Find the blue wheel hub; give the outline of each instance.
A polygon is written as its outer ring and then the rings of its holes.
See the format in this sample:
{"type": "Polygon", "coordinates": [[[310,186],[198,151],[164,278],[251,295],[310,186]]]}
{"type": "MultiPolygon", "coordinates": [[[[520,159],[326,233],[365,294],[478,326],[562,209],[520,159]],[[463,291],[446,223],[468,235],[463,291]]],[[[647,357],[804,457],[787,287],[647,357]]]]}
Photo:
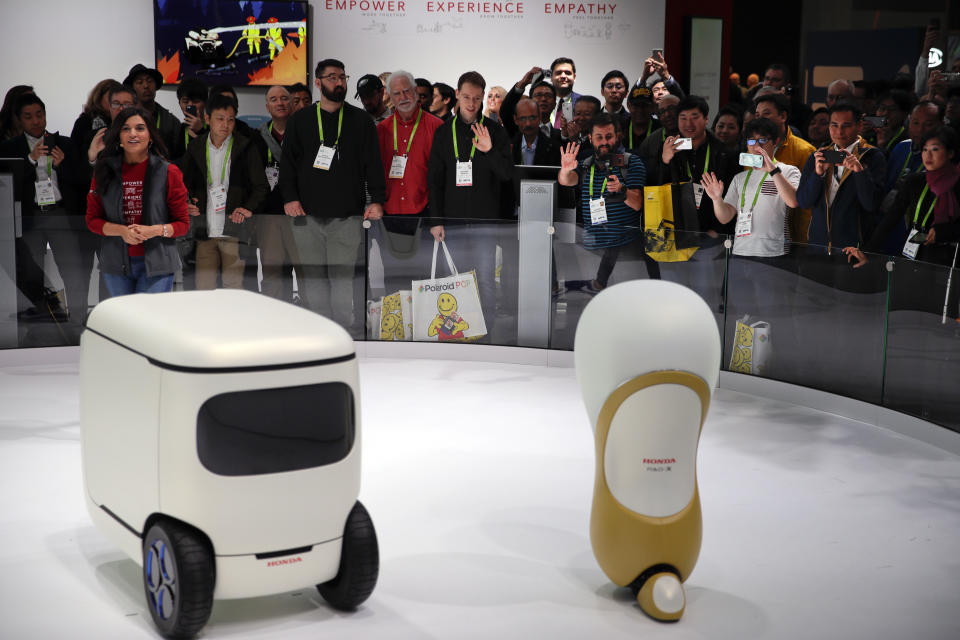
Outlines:
{"type": "Polygon", "coordinates": [[[151,544],[146,561],[146,575],[149,603],[159,617],[164,620],[168,620],[174,613],[177,602],[177,591],[175,562],[172,554],[162,540],[156,540],[151,544]]]}

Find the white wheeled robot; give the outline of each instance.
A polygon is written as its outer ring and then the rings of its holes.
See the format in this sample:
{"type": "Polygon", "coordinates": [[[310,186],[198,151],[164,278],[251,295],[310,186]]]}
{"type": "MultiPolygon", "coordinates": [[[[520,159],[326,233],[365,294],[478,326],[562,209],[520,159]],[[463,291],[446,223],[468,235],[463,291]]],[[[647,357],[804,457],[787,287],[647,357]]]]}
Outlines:
{"type": "Polygon", "coordinates": [[[696,458],[700,433],[718,377],[721,353],[718,329],[710,309],[696,293],[680,285],[657,280],[638,280],[615,285],[597,295],[583,311],[575,337],[576,373],[595,435],[596,469],[590,528],[593,552],[604,573],[618,586],[631,587],[642,610],[657,621],[679,620],[685,608],[683,584],[694,568],[700,550],[702,524],[696,473],[696,458]]]}
{"type": "Polygon", "coordinates": [[[378,545],[372,521],[358,498],[360,485],[360,424],[358,374],[353,341],[339,325],[304,309],[245,291],[216,291],[124,296],[107,300],[95,307],[81,340],[81,423],[84,477],[88,510],[96,526],[142,566],[147,605],[160,632],[169,637],[192,637],[207,623],[214,599],[244,598],[284,592],[314,585],[334,608],[350,610],[362,603],[374,589],[379,571],[378,545]]]}

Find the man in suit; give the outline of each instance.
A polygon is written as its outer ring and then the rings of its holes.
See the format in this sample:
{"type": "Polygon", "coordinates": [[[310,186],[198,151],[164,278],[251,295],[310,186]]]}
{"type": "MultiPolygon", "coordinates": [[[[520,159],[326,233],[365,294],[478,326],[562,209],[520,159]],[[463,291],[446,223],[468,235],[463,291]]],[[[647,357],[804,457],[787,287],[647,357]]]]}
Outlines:
{"type": "Polygon", "coordinates": [[[512,157],[515,165],[541,165],[559,166],[561,153],[560,146],[555,136],[548,136],[540,129],[541,109],[532,98],[522,97],[518,103],[514,115],[514,122],[518,130],[512,141],[512,157]]]}
{"type": "MultiPolygon", "coordinates": [[[[85,321],[90,274],[92,267],[92,254],[86,255],[80,251],[79,234],[87,233],[78,193],[87,186],[78,182],[77,155],[70,138],[46,130],[45,103],[32,93],[21,96],[13,107],[24,132],[0,145],[0,157],[20,157],[28,162],[22,185],[23,241],[34,261],[43,266],[46,248],[49,243],[66,291],[70,320],[78,325],[85,321]]],[[[19,285],[29,296],[31,292],[43,292],[43,280],[39,282],[23,282],[19,285]]]]}

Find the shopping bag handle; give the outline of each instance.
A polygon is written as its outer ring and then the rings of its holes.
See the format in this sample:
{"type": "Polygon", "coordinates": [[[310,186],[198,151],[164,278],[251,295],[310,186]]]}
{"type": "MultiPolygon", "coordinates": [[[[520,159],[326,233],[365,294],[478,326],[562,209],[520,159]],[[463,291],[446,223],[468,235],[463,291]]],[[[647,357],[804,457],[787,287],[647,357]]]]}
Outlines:
{"type": "Polygon", "coordinates": [[[452,258],[444,241],[438,241],[435,239],[433,248],[431,270],[431,279],[436,279],[436,267],[437,263],[438,247],[442,246],[448,267],[452,275],[458,275],[458,272],[452,260],[452,258]]]}

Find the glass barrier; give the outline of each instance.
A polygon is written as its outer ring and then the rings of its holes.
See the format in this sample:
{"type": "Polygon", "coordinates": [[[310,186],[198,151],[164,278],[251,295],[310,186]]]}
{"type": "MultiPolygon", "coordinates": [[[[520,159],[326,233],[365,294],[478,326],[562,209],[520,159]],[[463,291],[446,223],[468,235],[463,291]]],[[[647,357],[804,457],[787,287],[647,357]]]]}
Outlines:
{"type": "Polygon", "coordinates": [[[554,235],[555,280],[551,285],[554,301],[552,310],[551,349],[573,349],[577,321],[587,304],[596,293],[619,282],[636,279],[662,279],[682,284],[696,291],[707,303],[716,316],[718,328],[723,336],[724,308],[723,301],[727,251],[722,237],[696,233],[686,233],[685,248],[678,251],[647,252],[643,228],[626,225],[615,235],[592,238],[582,225],[557,225],[554,235]]]}
{"type": "MultiPolygon", "coordinates": [[[[960,270],[946,266],[896,259],[892,265],[889,305],[883,405],[960,431],[960,311],[960,270]]],[[[948,255],[944,261],[950,264],[948,255]]]]}
{"type": "Polygon", "coordinates": [[[792,245],[787,255],[772,257],[750,257],[731,254],[728,277],[727,320],[725,334],[724,367],[734,371],[752,374],[819,389],[878,404],[882,398],[887,285],[886,256],[869,256],[863,266],[854,268],[842,251],[811,245],[792,245]]]}
{"type": "MultiPolygon", "coordinates": [[[[518,225],[517,221],[468,219],[446,220],[397,215],[370,222],[367,232],[367,338],[373,340],[463,341],[512,346],[518,345],[519,255],[518,225]],[[435,242],[435,237],[444,240],[442,245],[435,242]]],[[[527,279],[528,283],[545,287],[545,278],[527,279]]]]}
{"type": "MultiPolygon", "coordinates": [[[[625,226],[616,234],[600,238],[588,235],[562,197],[548,218],[444,221],[394,216],[364,226],[361,217],[335,220],[256,215],[241,239],[221,242],[186,237],[174,243],[183,263],[170,286],[175,291],[217,286],[242,287],[297,304],[336,320],[357,340],[457,341],[571,350],[579,316],[594,295],[603,288],[629,279],[660,278],[695,289],[714,313],[723,343],[723,368],[832,392],[898,410],[960,431],[960,419],[960,276],[947,257],[942,265],[869,254],[865,265],[855,268],[841,251],[796,243],[786,255],[766,258],[738,256],[730,238],[690,233],[679,252],[666,253],[638,227],[625,226]],[[450,258],[440,249],[432,272],[434,244],[431,228],[442,226],[450,258]]],[[[100,272],[97,254],[101,239],[84,228],[83,217],[50,212],[25,220],[18,235],[5,216],[0,223],[0,348],[77,345],[87,312],[112,291],[100,272]]]]}

